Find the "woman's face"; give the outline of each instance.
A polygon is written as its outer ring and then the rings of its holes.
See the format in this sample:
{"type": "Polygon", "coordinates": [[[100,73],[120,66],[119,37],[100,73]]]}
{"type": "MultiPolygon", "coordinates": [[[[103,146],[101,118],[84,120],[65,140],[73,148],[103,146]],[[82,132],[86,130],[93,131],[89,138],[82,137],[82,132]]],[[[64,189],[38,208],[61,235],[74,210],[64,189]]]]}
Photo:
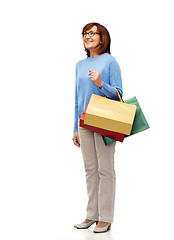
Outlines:
{"type": "MultiPolygon", "coordinates": [[[[89,34],[87,34],[87,35],[83,37],[83,39],[84,47],[90,51],[92,51],[96,49],[100,44],[101,38],[100,40],[100,35],[98,34],[95,34],[94,36],[90,37],[89,34]]],[[[97,26],[93,26],[92,28],[86,31],[86,33],[92,33],[90,32],[96,33],[96,32],[98,33],[97,28],[97,26]]]]}

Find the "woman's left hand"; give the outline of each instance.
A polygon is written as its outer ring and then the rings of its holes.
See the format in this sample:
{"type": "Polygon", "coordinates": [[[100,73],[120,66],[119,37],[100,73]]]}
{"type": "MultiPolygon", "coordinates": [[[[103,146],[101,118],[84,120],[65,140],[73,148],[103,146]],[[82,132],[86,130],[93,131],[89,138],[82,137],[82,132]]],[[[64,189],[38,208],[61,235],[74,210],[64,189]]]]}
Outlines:
{"type": "Polygon", "coordinates": [[[96,71],[93,71],[89,70],[89,74],[87,74],[91,76],[91,81],[92,81],[100,88],[102,88],[103,84],[103,83],[100,77],[100,73],[96,71]]]}

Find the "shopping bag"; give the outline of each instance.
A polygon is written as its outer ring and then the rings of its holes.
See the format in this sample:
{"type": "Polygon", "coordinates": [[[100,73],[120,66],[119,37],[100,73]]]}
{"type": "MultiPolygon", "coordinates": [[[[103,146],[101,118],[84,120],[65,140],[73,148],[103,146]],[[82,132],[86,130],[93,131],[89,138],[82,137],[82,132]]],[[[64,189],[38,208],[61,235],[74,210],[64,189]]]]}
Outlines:
{"type": "Polygon", "coordinates": [[[131,135],[138,133],[145,130],[149,128],[149,125],[146,119],[142,110],[136,97],[134,97],[125,101],[126,103],[135,105],[137,106],[137,110],[134,121],[131,133],[131,135]]]}
{"type": "Polygon", "coordinates": [[[93,94],[92,95],[85,113],[84,124],[86,124],[95,127],[115,132],[120,133],[127,135],[130,135],[131,132],[134,119],[136,110],[136,105],[126,104],[128,103],[123,103],[100,96],[93,94]]]}
{"type": "Polygon", "coordinates": [[[118,141],[123,142],[124,138],[125,138],[125,134],[115,132],[111,131],[96,127],[91,126],[84,123],[85,115],[87,108],[89,103],[88,103],[81,117],[80,118],[80,124],[79,122],[80,127],[82,127],[86,129],[90,130],[106,137],[109,139],[110,139],[114,140],[113,139],[118,141]]]}
{"type": "MultiPolygon", "coordinates": [[[[130,136],[145,130],[149,128],[149,125],[146,119],[142,110],[136,97],[134,97],[129,99],[124,101],[124,102],[129,104],[136,105],[137,107],[137,108],[133,124],[130,136]]],[[[103,136],[103,138],[105,145],[107,145],[115,141],[115,140],[112,139],[107,137],[103,136]]],[[[128,137],[128,135],[124,136],[127,137],[128,137]]]]}

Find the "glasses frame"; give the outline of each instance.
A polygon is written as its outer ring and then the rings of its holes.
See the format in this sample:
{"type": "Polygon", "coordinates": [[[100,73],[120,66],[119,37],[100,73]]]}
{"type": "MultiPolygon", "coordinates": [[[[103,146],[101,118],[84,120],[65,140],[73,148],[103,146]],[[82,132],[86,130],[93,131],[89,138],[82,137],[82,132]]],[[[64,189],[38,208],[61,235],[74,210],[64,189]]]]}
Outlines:
{"type": "Polygon", "coordinates": [[[87,36],[87,34],[90,38],[95,36],[95,34],[99,34],[100,36],[102,35],[98,32],[94,32],[90,31],[91,32],[82,32],[83,39],[84,38],[88,37],[87,36]],[[90,36],[90,34],[91,33],[94,35],[90,36]]]}

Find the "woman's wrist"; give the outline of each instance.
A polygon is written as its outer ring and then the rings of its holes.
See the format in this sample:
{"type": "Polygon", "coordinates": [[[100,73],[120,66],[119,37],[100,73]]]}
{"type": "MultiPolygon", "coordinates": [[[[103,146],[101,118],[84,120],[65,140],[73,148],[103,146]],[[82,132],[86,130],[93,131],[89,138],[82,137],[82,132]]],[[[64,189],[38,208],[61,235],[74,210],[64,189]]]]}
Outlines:
{"type": "Polygon", "coordinates": [[[103,86],[103,81],[101,79],[101,84],[99,86],[100,90],[103,86]]]}

